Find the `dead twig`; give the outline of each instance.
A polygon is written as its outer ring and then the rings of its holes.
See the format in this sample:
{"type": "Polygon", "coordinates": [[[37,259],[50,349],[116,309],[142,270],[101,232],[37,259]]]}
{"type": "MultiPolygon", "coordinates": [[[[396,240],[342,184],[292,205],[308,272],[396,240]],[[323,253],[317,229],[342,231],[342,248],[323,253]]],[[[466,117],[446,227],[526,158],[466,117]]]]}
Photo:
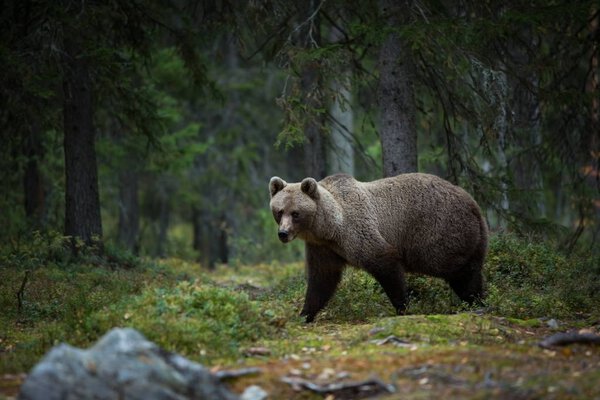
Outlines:
{"type": "Polygon", "coordinates": [[[579,344],[600,344],[600,335],[592,333],[568,332],[563,332],[561,333],[557,333],[548,337],[543,340],[538,344],[541,348],[548,349],[561,346],[565,346],[578,343],[579,344]]]}
{"type": "Polygon", "coordinates": [[[376,378],[373,378],[363,381],[340,383],[318,384],[301,378],[291,377],[282,377],[281,381],[290,385],[296,390],[308,390],[318,394],[333,394],[337,398],[343,399],[346,398],[350,399],[370,397],[382,393],[394,393],[395,389],[393,385],[389,385],[376,378]]]}
{"type": "Polygon", "coordinates": [[[400,338],[394,335],[390,335],[385,338],[381,339],[376,339],[369,341],[377,345],[392,344],[398,347],[412,347],[414,346],[410,342],[400,338]]]}
{"type": "Polygon", "coordinates": [[[223,370],[214,372],[213,374],[217,379],[221,380],[225,380],[238,378],[243,376],[259,374],[263,371],[259,368],[253,367],[248,367],[250,368],[245,368],[233,370],[223,370]]]}
{"type": "Polygon", "coordinates": [[[17,310],[18,314],[21,314],[23,306],[23,301],[25,288],[28,281],[29,277],[31,271],[26,269],[25,274],[20,287],[16,294],[17,300],[17,306],[18,306],[17,310]]]}

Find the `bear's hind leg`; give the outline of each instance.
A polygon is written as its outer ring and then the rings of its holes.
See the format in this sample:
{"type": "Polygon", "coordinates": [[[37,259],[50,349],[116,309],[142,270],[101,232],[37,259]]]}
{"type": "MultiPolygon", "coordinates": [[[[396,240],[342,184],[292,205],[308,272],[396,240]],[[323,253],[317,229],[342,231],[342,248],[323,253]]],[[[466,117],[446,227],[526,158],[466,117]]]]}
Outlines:
{"type": "Polygon", "coordinates": [[[365,260],[362,266],[365,270],[373,276],[383,288],[385,292],[396,311],[399,316],[405,313],[408,301],[403,267],[399,257],[395,250],[383,251],[378,258],[373,260],[365,260]]]}
{"type": "Polygon", "coordinates": [[[406,312],[407,302],[406,287],[404,273],[398,267],[394,270],[379,269],[375,271],[370,271],[371,274],[383,288],[385,292],[396,311],[397,315],[402,315],[406,312]]]}
{"type": "Polygon", "coordinates": [[[462,301],[466,302],[470,305],[481,302],[485,296],[482,268],[486,251],[486,242],[483,242],[467,262],[460,269],[457,273],[453,274],[446,279],[454,291],[462,301]]]}
{"type": "Polygon", "coordinates": [[[484,296],[483,281],[482,273],[480,269],[476,269],[476,270],[465,273],[460,276],[447,280],[453,290],[462,301],[466,302],[470,305],[481,302],[484,296]]]}

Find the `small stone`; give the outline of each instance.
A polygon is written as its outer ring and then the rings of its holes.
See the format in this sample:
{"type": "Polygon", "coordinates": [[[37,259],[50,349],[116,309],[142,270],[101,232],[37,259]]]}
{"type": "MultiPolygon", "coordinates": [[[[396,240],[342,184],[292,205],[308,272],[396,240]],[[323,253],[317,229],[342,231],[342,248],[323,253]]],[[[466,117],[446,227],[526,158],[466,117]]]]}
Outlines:
{"type": "Polygon", "coordinates": [[[317,379],[322,380],[329,380],[335,374],[335,370],[331,368],[326,368],[318,375],[317,379]]]}
{"type": "Polygon", "coordinates": [[[370,330],[369,330],[368,334],[371,336],[376,335],[376,334],[384,331],[385,329],[381,327],[375,327],[370,330]]]}
{"type": "Polygon", "coordinates": [[[557,320],[555,319],[551,319],[546,322],[547,326],[553,329],[557,329],[559,328],[559,324],[557,320]]]}
{"type": "Polygon", "coordinates": [[[240,400],[263,400],[267,398],[268,397],[268,393],[263,389],[260,386],[254,385],[247,387],[242,394],[240,398],[240,400]]]}

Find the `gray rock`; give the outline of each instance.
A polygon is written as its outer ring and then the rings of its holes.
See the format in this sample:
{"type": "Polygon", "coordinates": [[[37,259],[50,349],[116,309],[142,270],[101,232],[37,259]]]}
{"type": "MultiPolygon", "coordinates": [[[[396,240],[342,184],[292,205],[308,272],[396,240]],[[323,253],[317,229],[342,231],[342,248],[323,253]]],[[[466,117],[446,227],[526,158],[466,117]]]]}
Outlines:
{"type": "Polygon", "coordinates": [[[250,385],[252,386],[247,387],[244,391],[240,397],[240,400],[264,400],[268,398],[268,393],[263,389],[259,386],[255,385],[250,385]]]}
{"type": "Polygon", "coordinates": [[[236,395],[226,389],[221,382],[204,367],[181,356],[164,350],[146,339],[136,330],[129,328],[115,328],[107,333],[91,349],[79,349],[66,344],[55,346],[33,369],[22,386],[19,396],[20,400],[59,400],[92,399],[96,400],[113,399],[140,400],[145,399],[168,400],[201,399],[218,399],[229,400],[237,399],[236,395]]]}
{"type": "Polygon", "coordinates": [[[547,321],[546,322],[547,326],[553,329],[557,329],[559,328],[559,324],[557,320],[553,318],[547,321]]]}

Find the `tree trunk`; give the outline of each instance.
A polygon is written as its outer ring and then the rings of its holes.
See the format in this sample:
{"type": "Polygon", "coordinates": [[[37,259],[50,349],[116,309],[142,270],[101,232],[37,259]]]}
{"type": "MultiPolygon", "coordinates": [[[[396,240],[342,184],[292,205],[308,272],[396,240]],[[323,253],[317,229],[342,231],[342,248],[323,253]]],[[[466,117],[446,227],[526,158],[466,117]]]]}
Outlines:
{"type": "Polygon", "coordinates": [[[219,261],[224,264],[227,264],[229,259],[228,232],[228,228],[229,228],[226,216],[222,215],[220,222],[218,232],[219,230],[218,241],[218,251],[219,261]]]}
{"type": "MultiPolygon", "coordinates": [[[[325,142],[323,137],[324,117],[319,111],[323,106],[320,69],[318,62],[311,61],[303,65],[300,80],[300,84],[303,97],[303,102],[307,108],[304,128],[305,140],[304,150],[305,154],[305,173],[318,180],[326,176],[326,162],[325,142]]],[[[299,33],[299,40],[302,47],[308,49],[320,46],[320,23],[318,14],[319,0],[309,0],[302,3],[301,17],[299,33]]]]}
{"type": "Polygon", "coordinates": [[[304,102],[309,108],[309,115],[304,127],[305,141],[304,147],[305,155],[305,167],[306,175],[319,180],[326,176],[325,153],[325,148],[322,131],[323,125],[322,118],[316,115],[313,110],[319,109],[322,105],[321,100],[314,97],[318,89],[315,88],[319,85],[319,77],[318,69],[314,66],[307,66],[302,75],[302,89],[305,94],[304,98],[304,102]]]}
{"type": "Polygon", "coordinates": [[[346,173],[354,176],[354,149],[352,141],[353,121],[353,113],[349,103],[351,99],[351,94],[349,89],[342,84],[334,83],[334,90],[338,95],[332,105],[330,111],[333,121],[331,131],[331,143],[329,154],[329,169],[331,173],[346,173]]]}
{"type": "Polygon", "coordinates": [[[135,254],[139,254],[139,236],[140,218],[138,194],[138,174],[136,170],[127,165],[118,173],[119,187],[119,206],[118,235],[118,242],[125,248],[135,254]]]}
{"type": "Polygon", "coordinates": [[[34,227],[41,227],[43,224],[45,200],[45,194],[42,176],[40,172],[38,163],[43,155],[43,148],[41,142],[41,134],[39,125],[35,122],[30,125],[30,131],[26,138],[23,147],[23,153],[26,158],[26,164],[23,178],[24,190],[24,204],[26,215],[28,219],[34,227]]]}
{"type": "MultiPolygon", "coordinates": [[[[590,130],[589,143],[583,144],[588,146],[587,150],[591,158],[591,171],[596,173],[593,182],[592,189],[600,194],[600,135],[597,133],[600,132],[600,99],[598,95],[600,84],[600,40],[596,40],[593,44],[591,50],[591,56],[589,62],[590,67],[586,81],[585,92],[590,96],[590,130]]],[[[598,6],[593,6],[590,11],[593,18],[590,19],[589,25],[590,37],[600,38],[600,14],[598,14],[598,6]]],[[[600,214],[600,207],[596,207],[596,212],[600,214]]]]}
{"type": "MultiPolygon", "coordinates": [[[[195,206],[193,204],[191,209],[192,215],[191,214],[192,222],[192,248],[197,251],[201,254],[202,246],[202,224],[200,210],[195,206]]],[[[198,261],[201,261],[200,257],[198,261]]]]}
{"type": "MultiPolygon", "coordinates": [[[[513,77],[509,81],[509,89],[511,93],[511,135],[518,147],[523,150],[512,162],[516,188],[522,195],[517,199],[515,208],[519,213],[537,218],[545,217],[546,211],[543,195],[544,186],[540,167],[542,163],[538,155],[542,141],[540,121],[540,103],[537,95],[539,88],[539,79],[535,71],[527,72],[526,67],[532,63],[529,56],[528,49],[514,43],[509,48],[511,60],[515,63],[518,70],[523,72],[524,80],[519,80],[513,77]]],[[[530,47],[536,49],[539,45],[531,32],[528,30],[523,32],[522,43],[526,43],[530,47]]]]}
{"type": "Polygon", "coordinates": [[[159,195],[159,210],[158,227],[158,231],[156,249],[156,253],[158,257],[163,258],[166,256],[167,235],[170,222],[170,202],[168,196],[159,195]]]}
{"type": "Polygon", "coordinates": [[[379,131],[382,148],[383,164],[383,172],[386,177],[417,171],[417,145],[416,122],[416,109],[413,90],[414,68],[413,60],[407,45],[395,30],[400,28],[407,22],[411,1],[379,0],[379,9],[387,27],[390,31],[381,46],[378,59],[379,79],[377,96],[381,114],[379,131]]]}
{"type": "MultiPolygon", "coordinates": [[[[215,234],[215,230],[211,221],[210,215],[206,212],[194,206],[192,210],[193,236],[193,246],[195,250],[199,252],[199,261],[201,265],[210,270],[214,269],[217,259],[217,247],[218,241],[215,234]]],[[[223,240],[222,235],[219,239],[223,240]]]]}
{"type": "Polygon", "coordinates": [[[95,242],[100,242],[102,237],[102,229],[99,198],[94,129],[91,84],[87,62],[79,45],[72,38],[77,38],[77,33],[65,28],[63,63],[64,74],[63,79],[64,146],[66,183],[65,198],[65,235],[78,239],[89,245],[95,242]]]}
{"type": "MultiPolygon", "coordinates": [[[[331,89],[335,96],[334,100],[330,108],[330,113],[332,120],[329,153],[329,173],[346,173],[354,176],[354,149],[352,140],[353,126],[353,112],[351,106],[351,102],[352,96],[350,88],[351,82],[351,71],[345,70],[340,72],[340,77],[332,81],[331,89]]],[[[335,43],[343,40],[343,35],[341,31],[333,27],[330,35],[331,42],[335,43]]]]}
{"type": "Polygon", "coordinates": [[[510,205],[508,193],[509,165],[506,151],[508,147],[507,140],[507,125],[505,112],[505,106],[502,106],[500,115],[497,119],[498,151],[498,155],[501,173],[500,182],[500,195],[501,193],[500,205],[501,215],[499,215],[499,226],[504,228],[506,225],[506,220],[510,205]]]}

